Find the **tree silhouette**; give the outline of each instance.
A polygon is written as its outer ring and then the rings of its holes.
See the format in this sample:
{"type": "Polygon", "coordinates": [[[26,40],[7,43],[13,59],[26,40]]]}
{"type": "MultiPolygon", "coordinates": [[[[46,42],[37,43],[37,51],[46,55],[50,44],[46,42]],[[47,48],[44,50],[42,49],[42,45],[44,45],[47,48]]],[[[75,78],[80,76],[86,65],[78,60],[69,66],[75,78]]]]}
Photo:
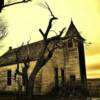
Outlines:
{"type": "Polygon", "coordinates": [[[53,21],[58,19],[59,18],[55,17],[50,8],[48,4],[45,2],[46,7],[49,11],[51,15],[51,19],[50,17],[49,22],[47,28],[45,32],[44,33],[40,27],[39,31],[41,34],[43,38],[43,43],[44,41],[43,46],[43,51],[42,49],[41,54],[37,60],[37,62],[34,68],[35,69],[33,69],[28,81],[28,90],[27,88],[28,97],[32,97],[32,96],[34,85],[35,78],[40,69],[47,63],[48,63],[48,62],[51,58],[52,57],[54,52],[58,47],[58,45],[56,45],[60,42],[57,43],[56,41],[53,45],[52,48],[49,48],[49,43],[52,41],[56,40],[60,41],[62,35],[65,29],[64,27],[59,33],[59,35],[58,35],[54,38],[49,39],[48,37],[51,27],[52,29],[53,24],[52,23],[53,21]],[[47,55],[44,54],[48,53],[47,54],[47,55]]]}
{"type": "Polygon", "coordinates": [[[40,27],[39,31],[41,34],[43,38],[43,47],[39,56],[37,60],[36,64],[33,69],[31,74],[28,79],[28,71],[27,73],[29,66],[30,68],[29,62],[30,64],[30,60],[29,56],[26,57],[28,58],[23,61],[24,65],[23,71],[21,72],[19,71],[19,67],[18,56],[16,52],[16,58],[18,63],[17,64],[17,68],[15,74],[15,78],[17,74],[22,76],[24,81],[25,91],[28,98],[26,98],[30,100],[32,98],[34,86],[35,79],[37,74],[44,65],[48,63],[48,62],[51,58],[52,57],[55,50],[61,46],[59,44],[61,40],[61,37],[65,29],[65,26],[60,32],[59,30],[59,35],[56,35],[56,36],[52,38],[48,38],[49,32],[50,32],[53,25],[53,21],[57,20],[59,18],[55,17],[48,4],[47,5],[46,1],[44,6],[47,8],[51,15],[51,19],[50,17],[47,28],[45,32],[44,33],[40,27]],[[52,46],[50,47],[49,48],[49,44],[52,42],[50,41],[54,41],[52,46]]]}
{"type": "MultiPolygon", "coordinates": [[[[4,39],[7,35],[7,26],[6,22],[1,18],[3,17],[0,17],[0,41],[4,39]]],[[[0,45],[1,47],[3,46],[1,45],[0,45]]]]}
{"type": "Polygon", "coordinates": [[[22,3],[26,3],[30,1],[33,1],[31,0],[25,0],[17,1],[16,3],[16,1],[12,3],[6,4],[4,4],[4,0],[0,0],[0,12],[1,12],[3,8],[14,5],[22,3]]]}

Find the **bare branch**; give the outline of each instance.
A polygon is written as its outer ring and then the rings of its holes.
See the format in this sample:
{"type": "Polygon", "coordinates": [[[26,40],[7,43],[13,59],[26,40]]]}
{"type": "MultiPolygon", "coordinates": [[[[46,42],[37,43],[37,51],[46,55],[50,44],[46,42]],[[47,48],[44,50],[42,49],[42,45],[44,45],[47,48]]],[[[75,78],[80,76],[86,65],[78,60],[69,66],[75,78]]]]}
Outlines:
{"type": "Polygon", "coordinates": [[[45,6],[43,3],[39,3],[38,5],[48,10],[49,10],[50,13],[52,17],[55,17],[48,4],[46,3],[48,2],[45,2],[45,6]]]}
{"type": "Polygon", "coordinates": [[[65,26],[60,32],[59,36],[61,37],[66,28],[65,26]]]}
{"type": "Polygon", "coordinates": [[[14,75],[14,80],[16,80],[16,76],[19,75],[23,76],[21,75],[23,75],[19,70],[19,63],[17,63],[17,67],[14,75]]]}
{"type": "Polygon", "coordinates": [[[53,20],[57,20],[58,18],[54,16],[54,15],[51,10],[48,4],[46,3],[48,2],[45,2],[46,6],[44,4],[40,4],[43,6],[48,9],[52,17],[53,18],[50,18],[47,28],[45,33],[44,34],[40,28],[39,30],[40,32],[45,40],[46,40],[49,32],[52,27],[52,24],[53,20]]]}
{"type": "Polygon", "coordinates": [[[29,41],[28,39],[27,43],[29,46],[29,42],[31,41],[31,36],[29,34],[29,41]]]}
{"type": "Polygon", "coordinates": [[[47,6],[42,3],[38,3],[39,6],[43,8],[47,9],[47,6]]]}
{"type": "Polygon", "coordinates": [[[6,23],[2,18],[1,16],[0,18],[0,41],[4,39],[7,35],[8,34],[7,31],[7,27],[6,23]]]}
{"type": "Polygon", "coordinates": [[[19,75],[23,76],[21,75],[23,75],[22,72],[19,71],[19,54],[18,56],[19,51],[24,44],[24,42],[22,42],[21,47],[18,48],[15,52],[16,59],[17,67],[15,73],[14,78],[16,81],[16,76],[19,75]]]}
{"type": "Polygon", "coordinates": [[[52,17],[55,17],[48,4],[47,3],[46,1],[45,3],[46,5],[48,10],[49,10],[52,17]]]}
{"type": "Polygon", "coordinates": [[[29,43],[31,39],[31,36],[30,38],[27,42],[27,61],[29,59],[30,51],[29,47],[29,43]]]}
{"type": "Polygon", "coordinates": [[[9,4],[4,5],[3,8],[6,7],[18,4],[22,3],[26,3],[32,0],[23,0],[21,1],[20,1],[9,4]]]}
{"type": "Polygon", "coordinates": [[[56,17],[54,17],[50,19],[49,22],[47,29],[45,33],[46,39],[47,37],[47,36],[52,26],[52,24],[53,20],[57,20],[59,18],[56,17]]]}
{"type": "Polygon", "coordinates": [[[56,31],[54,30],[49,30],[55,33],[57,37],[57,35],[58,35],[56,31]]]}
{"type": "Polygon", "coordinates": [[[45,40],[45,35],[41,29],[39,29],[39,31],[45,40]]]}

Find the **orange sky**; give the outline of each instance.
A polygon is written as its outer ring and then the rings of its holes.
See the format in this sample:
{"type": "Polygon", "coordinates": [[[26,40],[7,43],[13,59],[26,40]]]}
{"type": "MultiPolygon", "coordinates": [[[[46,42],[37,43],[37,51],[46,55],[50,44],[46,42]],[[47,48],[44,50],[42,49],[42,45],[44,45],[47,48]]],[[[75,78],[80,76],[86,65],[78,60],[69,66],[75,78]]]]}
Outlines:
{"type": "MultiPolygon", "coordinates": [[[[53,29],[58,32],[61,28],[66,26],[66,32],[70,22],[71,18],[72,18],[75,25],[83,37],[87,39],[87,42],[92,42],[92,43],[88,48],[85,43],[85,47],[86,59],[87,77],[90,78],[99,78],[100,76],[100,38],[100,0],[46,0],[50,6],[55,15],[56,16],[60,19],[54,23],[53,29]]],[[[5,47],[1,48],[0,53],[1,55],[5,52],[7,51],[9,46],[17,47],[21,45],[23,41],[26,45],[26,43],[29,39],[31,36],[31,42],[37,41],[41,39],[43,39],[42,38],[38,30],[39,28],[43,28],[41,29],[45,30],[48,23],[48,18],[50,18],[50,14],[49,13],[46,9],[42,8],[37,4],[42,3],[44,3],[44,0],[31,0],[33,1],[28,3],[22,4],[20,4],[9,7],[3,9],[2,13],[0,13],[0,16],[7,22],[8,26],[8,36],[0,43],[4,45],[4,46],[5,47]]],[[[56,35],[54,33],[50,33],[50,36],[56,35]]]]}

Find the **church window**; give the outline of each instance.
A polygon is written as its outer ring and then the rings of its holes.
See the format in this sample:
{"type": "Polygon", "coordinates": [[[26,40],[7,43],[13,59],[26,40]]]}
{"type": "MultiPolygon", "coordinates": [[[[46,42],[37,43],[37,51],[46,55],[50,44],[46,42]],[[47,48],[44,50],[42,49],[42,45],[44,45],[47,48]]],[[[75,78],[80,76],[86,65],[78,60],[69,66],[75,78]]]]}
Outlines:
{"type": "Polygon", "coordinates": [[[68,48],[72,48],[73,46],[73,42],[71,38],[69,41],[68,39],[68,48]]]}

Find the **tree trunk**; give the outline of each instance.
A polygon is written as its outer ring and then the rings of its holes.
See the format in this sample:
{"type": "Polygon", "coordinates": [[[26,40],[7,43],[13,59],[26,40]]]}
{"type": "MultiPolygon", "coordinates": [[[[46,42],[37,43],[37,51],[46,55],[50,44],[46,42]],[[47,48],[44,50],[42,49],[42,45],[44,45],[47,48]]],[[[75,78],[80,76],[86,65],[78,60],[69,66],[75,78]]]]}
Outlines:
{"type": "Polygon", "coordinates": [[[37,74],[41,68],[39,67],[41,66],[35,66],[35,67],[32,72],[29,78],[28,83],[26,87],[27,99],[27,100],[31,100],[34,93],[33,91],[34,89],[35,79],[37,74]]]}
{"type": "Polygon", "coordinates": [[[28,81],[28,85],[26,87],[26,94],[27,100],[32,100],[33,92],[34,87],[34,83],[35,77],[34,80],[30,81],[28,81]]]}

